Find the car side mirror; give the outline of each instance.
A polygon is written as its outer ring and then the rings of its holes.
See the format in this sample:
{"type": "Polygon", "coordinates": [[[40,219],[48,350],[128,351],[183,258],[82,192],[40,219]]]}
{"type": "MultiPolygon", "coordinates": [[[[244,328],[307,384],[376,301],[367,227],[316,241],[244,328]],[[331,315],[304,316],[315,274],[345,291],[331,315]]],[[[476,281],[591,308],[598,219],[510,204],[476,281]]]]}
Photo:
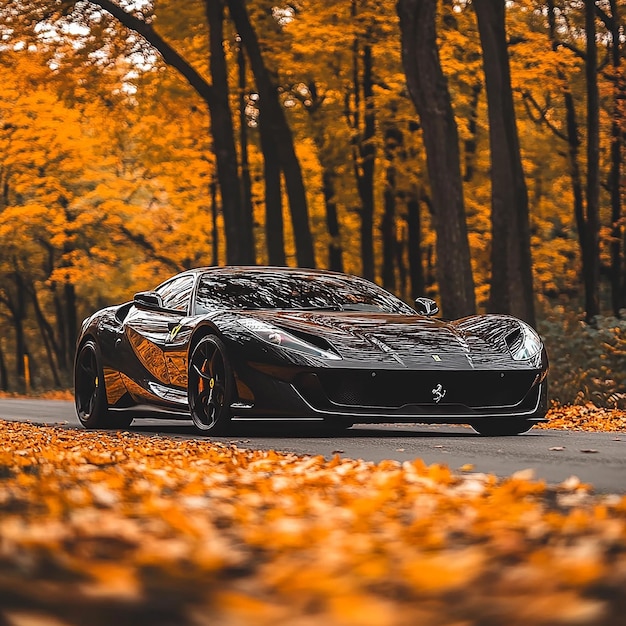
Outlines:
{"type": "Polygon", "coordinates": [[[151,291],[146,291],[142,292],[139,292],[134,295],[133,301],[134,305],[140,308],[157,309],[163,309],[163,304],[162,297],[157,292],[151,291]]]}
{"type": "Polygon", "coordinates": [[[415,299],[416,311],[421,315],[429,317],[433,316],[439,313],[439,308],[436,302],[429,298],[423,297],[419,297],[415,299]]]}

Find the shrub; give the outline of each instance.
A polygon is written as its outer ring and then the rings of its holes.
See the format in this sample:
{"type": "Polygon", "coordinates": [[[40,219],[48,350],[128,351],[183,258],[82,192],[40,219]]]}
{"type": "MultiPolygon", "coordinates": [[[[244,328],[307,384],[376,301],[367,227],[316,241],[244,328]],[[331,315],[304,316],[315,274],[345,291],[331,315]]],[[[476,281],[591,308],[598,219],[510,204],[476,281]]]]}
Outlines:
{"type": "Polygon", "coordinates": [[[559,305],[551,309],[538,324],[538,329],[546,344],[550,362],[550,398],[558,404],[581,404],[592,403],[597,406],[611,408],[626,408],[626,320],[610,317],[598,316],[592,325],[584,323],[581,316],[559,305]]]}

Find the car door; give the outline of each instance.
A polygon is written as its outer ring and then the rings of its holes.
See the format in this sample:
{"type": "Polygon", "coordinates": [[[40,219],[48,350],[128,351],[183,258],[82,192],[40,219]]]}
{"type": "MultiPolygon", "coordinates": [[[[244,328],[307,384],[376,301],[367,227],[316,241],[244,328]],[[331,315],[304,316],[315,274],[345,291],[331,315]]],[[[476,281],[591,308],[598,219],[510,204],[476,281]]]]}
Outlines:
{"type": "Polygon", "coordinates": [[[156,395],[164,399],[168,392],[161,386],[185,388],[187,379],[187,362],[185,334],[180,332],[189,316],[189,308],[195,280],[195,275],[182,275],[174,278],[158,287],[155,292],[160,298],[161,302],[160,306],[143,307],[134,305],[125,320],[124,329],[125,338],[137,358],[154,379],[140,382],[141,386],[149,392],[150,396],[156,395]]]}

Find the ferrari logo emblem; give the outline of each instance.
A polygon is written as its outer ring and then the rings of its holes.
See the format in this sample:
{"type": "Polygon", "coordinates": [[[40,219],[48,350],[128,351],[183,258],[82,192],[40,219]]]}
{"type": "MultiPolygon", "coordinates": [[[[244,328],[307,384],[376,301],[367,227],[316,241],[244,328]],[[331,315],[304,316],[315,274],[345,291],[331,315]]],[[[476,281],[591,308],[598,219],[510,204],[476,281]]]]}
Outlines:
{"type": "Polygon", "coordinates": [[[215,379],[213,378],[211,378],[209,382],[209,385],[210,389],[213,389],[215,385],[215,379]]]}
{"type": "Polygon", "coordinates": [[[442,385],[440,382],[436,387],[432,389],[433,399],[435,403],[439,403],[445,396],[447,391],[442,385]]]}
{"type": "Polygon", "coordinates": [[[434,361],[439,362],[441,362],[441,359],[439,355],[435,354],[431,355],[434,361]]]}

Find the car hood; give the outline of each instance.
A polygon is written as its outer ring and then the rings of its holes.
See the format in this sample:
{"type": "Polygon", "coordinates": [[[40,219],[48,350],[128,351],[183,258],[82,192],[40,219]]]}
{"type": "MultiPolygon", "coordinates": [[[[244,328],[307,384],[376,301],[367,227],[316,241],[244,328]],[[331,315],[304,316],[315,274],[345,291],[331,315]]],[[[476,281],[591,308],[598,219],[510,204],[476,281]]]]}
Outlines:
{"type": "Polygon", "coordinates": [[[295,333],[301,338],[319,344],[319,338],[328,343],[343,359],[371,367],[373,362],[382,366],[438,368],[445,369],[492,369],[500,364],[507,367],[529,368],[529,362],[513,361],[505,341],[505,336],[519,327],[519,322],[513,317],[494,315],[474,316],[451,322],[415,315],[398,314],[312,311],[247,311],[244,315],[253,317],[295,333]]]}

